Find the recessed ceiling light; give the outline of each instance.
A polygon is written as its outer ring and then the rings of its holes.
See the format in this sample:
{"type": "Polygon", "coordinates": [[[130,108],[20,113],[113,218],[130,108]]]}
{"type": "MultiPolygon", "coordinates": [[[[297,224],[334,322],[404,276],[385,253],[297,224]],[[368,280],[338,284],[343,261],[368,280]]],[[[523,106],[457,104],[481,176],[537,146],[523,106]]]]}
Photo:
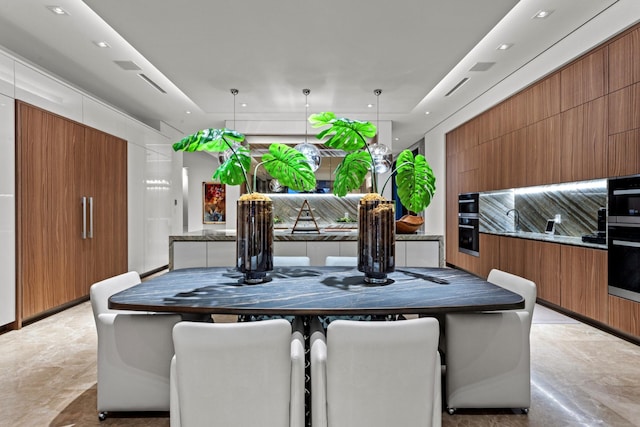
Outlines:
{"type": "Polygon", "coordinates": [[[242,103],[241,106],[243,107],[247,107],[248,104],[246,103],[242,103]]]}
{"type": "Polygon", "coordinates": [[[93,43],[97,46],[101,48],[110,48],[110,46],[107,42],[103,41],[93,41],[93,43]]]}
{"type": "Polygon", "coordinates": [[[191,114],[191,111],[188,110],[184,112],[188,115],[191,114]]]}
{"type": "Polygon", "coordinates": [[[502,44],[501,44],[495,49],[500,50],[506,50],[512,47],[514,45],[511,43],[504,43],[502,44]]]}
{"type": "Polygon", "coordinates": [[[368,108],[372,108],[373,106],[373,104],[368,104],[367,106],[368,108]]]}
{"type": "Polygon", "coordinates": [[[399,141],[399,138],[397,137],[394,138],[395,141],[399,141]]]}
{"type": "Polygon", "coordinates": [[[425,114],[425,115],[429,115],[430,113],[430,111],[426,111],[425,114]]]}
{"type": "Polygon", "coordinates": [[[54,6],[47,6],[47,10],[48,9],[53,13],[57,15],[65,15],[69,16],[69,13],[65,10],[59,6],[58,6],[52,5],[54,6]]]}
{"type": "Polygon", "coordinates": [[[534,19],[542,19],[546,18],[551,14],[553,13],[553,10],[540,10],[531,18],[534,19]]]}

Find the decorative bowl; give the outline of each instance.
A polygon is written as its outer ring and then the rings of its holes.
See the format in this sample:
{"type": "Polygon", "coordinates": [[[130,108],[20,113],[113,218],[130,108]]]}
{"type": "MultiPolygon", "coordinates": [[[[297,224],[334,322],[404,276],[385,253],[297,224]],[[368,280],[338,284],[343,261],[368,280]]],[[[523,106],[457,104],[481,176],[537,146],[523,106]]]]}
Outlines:
{"type": "Polygon", "coordinates": [[[396,234],[411,234],[416,232],[424,223],[424,218],[419,216],[411,215],[405,215],[396,221],[396,234]]]}

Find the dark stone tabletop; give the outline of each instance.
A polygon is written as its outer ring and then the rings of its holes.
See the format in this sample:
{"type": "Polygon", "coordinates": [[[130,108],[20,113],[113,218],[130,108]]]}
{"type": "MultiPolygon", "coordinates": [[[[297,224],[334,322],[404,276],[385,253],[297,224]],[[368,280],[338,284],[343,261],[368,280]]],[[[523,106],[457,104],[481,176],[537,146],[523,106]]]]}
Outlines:
{"type": "Polygon", "coordinates": [[[277,267],[270,272],[268,281],[257,285],[247,285],[242,282],[242,274],[231,268],[196,268],[173,270],[113,295],[109,301],[110,308],[119,309],[164,312],[220,314],[293,315],[429,314],[470,311],[483,311],[524,308],[524,300],[521,296],[460,270],[447,268],[399,268],[389,275],[389,283],[385,285],[371,285],[364,282],[364,275],[355,268],[349,267],[277,267]]]}

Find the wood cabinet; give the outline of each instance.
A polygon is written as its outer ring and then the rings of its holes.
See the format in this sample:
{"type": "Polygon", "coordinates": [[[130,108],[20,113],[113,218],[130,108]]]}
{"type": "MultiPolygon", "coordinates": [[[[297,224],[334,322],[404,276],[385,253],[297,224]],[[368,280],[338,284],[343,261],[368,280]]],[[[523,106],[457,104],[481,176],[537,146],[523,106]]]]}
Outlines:
{"type": "Polygon", "coordinates": [[[524,255],[525,253],[524,277],[536,283],[537,289],[537,297],[543,300],[561,306],[560,265],[560,245],[553,243],[527,240],[525,244],[524,255]]]}
{"type": "Polygon", "coordinates": [[[609,90],[612,92],[635,83],[640,82],[640,63],[638,59],[640,56],[640,29],[636,29],[615,40],[609,44],[609,55],[608,59],[609,67],[609,90]]]}
{"type": "Polygon", "coordinates": [[[561,290],[561,302],[562,307],[595,320],[605,323],[609,320],[607,306],[608,301],[607,278],[607,251],[574,246],[562,245],[560,254],[561,264],[560,276],[561,290]]]}
{"type": "Polygon", "coordinates": [[[563,112],[561,116],[562,128],[561,178],[563,182],[584,180],[607,177],[607,148],[608,128],[606,116],[607,108],[607,97],[602,97],[595,100],[563,112]]]}
{"type": "Polygon", "coordinates": [[[607,46],[588,54],[560,71],[561,101],[561,110],[564,111],[586,103],[595,99],[603,96],[608,92],[607,87],[608,80],[607,75],[608,68],[606,60],[607,56],[607,46]]]}
{"type": "Polygon", "coordinates": [[[640,83],[637,83],[609,94],[608,99],[609,104],[608,119],[609,134],[612,135],[623,132],[640,128],[640,83]]]}
{"type": "Polygon", "coordinates": [[[552,117],[560,113],[560,77],[559,73],[555,73],[550,76],[535,84],[529,88],[524,92],[526,109],[527,125],[536,123],[547,118],[552,117]]]}
{"type": "Polygon", "coordinates": [[[526,159],[525,163],[526,169],[526,185],[535,185],[550,184],[560,182],[561,178],[562,131],[560,116],[556,115],[537,122],[527,127],[526,132],[526,159]]]}
{"type": "Polygon", "coordinates": [[[608,297],[609,325],[619,330],[636,337],[640,337],[640,303],[615,296],[609,295],[608,297]]]}
{"type": "Polygon", "coordinates": [[[17,210],[17,265],[18,323],[87,296],[93,282],[127,271],[127,172],[126,141],[103,133],[21,102],[16,102],[17,210]]]}
{"type": "Polygon", "coordinates": [[[609,136],[608,153],[608,175],[611,177],[640,174],[640,129],[635,130],[629,131],[609,136]]]}

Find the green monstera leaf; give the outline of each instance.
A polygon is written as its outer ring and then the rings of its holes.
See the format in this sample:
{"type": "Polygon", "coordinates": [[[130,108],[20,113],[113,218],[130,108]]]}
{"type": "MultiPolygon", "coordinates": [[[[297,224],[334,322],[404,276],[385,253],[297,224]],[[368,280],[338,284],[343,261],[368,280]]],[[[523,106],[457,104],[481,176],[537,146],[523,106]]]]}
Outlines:
{"type": "Polygon", "coordinates": [[[238,185],[247,182],[247,171],[251,163],[250,150],[239,144],[245,139],[244,135],[234,130],[226,129],[216,129],[210,128],[198,131],[194,134],[185,137],[172,145],[174,151],[178,151],[193,152],[197,151],[218,152],[232,151],[232,153],[215,171],[212,178],[219,181],[224,184],[233,185],[238,185]]]}
{"type": "Polygon", "coordinates": [[[435,176],[425,157],[419,154],[414,157],[410,150],[405,150],[401,152],[396,161],[397,167],[396,181],[398,197],[402,205],[410,211],[415,212],[419,212],[425,209],[430,203],[436,189],[435,182],[435,176]]]}
{"type": "Polygon", "coordinates": [[[250,150],[243,146],[236,146],[234,149],[235,154],[231,156],[218,167],[212,176],[213,180],[219,180],[221,183],[229,185],[240,185],[246,182],[246,172],[249,168],[251,164],[250,150]]]}
{"type": "Polygon", "coordinates": [[[173,144],[174,151],[180,151],[193,152],[197,151],[220,152],[226,151],[233,142],[241,143],[245,139],[244,135],[234,130],[226,129],[210,129],[199,130],[194,134],[188,136],[173,144]]]}
{"type": "Polygon", "coordinates": [[[262,156],[263,166],[268,173],[282,184],[296,191],[311,191],[315,189],[316,185],[316,178],[304,155],[299,151],[280,143],[274,143],[269,146],[269,152],[262,156]]]}
{"type": "Polygon", "coordinates": [[[336,169],[335,173],[336,177],[334,183],[334,194],[340,197],[345,196],[348,192],[359,189],[371,167],[371,157],[367,151],[356,151],[346,156],[336,169]]]}
{"type": "Polygon", "coordinates": [[[337,118],[333,112],[321,112],[323,113],[313,114],[309,117],[309,121],[314,128],[325,126],[331,126],[317,134],[317,139],[321,139],[328,135],[331,138],[324,144],[332,148],[344,150],[349,152],[365,148],[366,144],[365,138],[372,138],[376,135],[377,127],[369,122],[360,121],[343,118],[337,118]]]}

